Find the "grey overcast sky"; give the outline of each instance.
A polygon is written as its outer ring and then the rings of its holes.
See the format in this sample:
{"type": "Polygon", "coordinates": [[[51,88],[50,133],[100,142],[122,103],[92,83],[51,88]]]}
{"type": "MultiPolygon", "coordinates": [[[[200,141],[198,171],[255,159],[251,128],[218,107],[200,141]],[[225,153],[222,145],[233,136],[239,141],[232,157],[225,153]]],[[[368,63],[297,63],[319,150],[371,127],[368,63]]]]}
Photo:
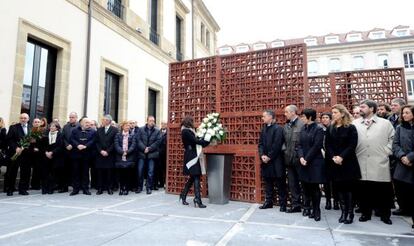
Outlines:
{"type": "Polygon", "coordinates": [[[279,38],[284,39],[299,38],[314,35],[318,36],[330,33],[345,33],[352,30],[359,31],[367,31],[376,27],[390,29],[399,25],[407,25],[414,30],[414,0],[312,0],[203,0],[221,28],[218,37],[218,47],[226,44],[235,45],[243,42],[252,43],[259,41],[269,42],[279,38]]]}

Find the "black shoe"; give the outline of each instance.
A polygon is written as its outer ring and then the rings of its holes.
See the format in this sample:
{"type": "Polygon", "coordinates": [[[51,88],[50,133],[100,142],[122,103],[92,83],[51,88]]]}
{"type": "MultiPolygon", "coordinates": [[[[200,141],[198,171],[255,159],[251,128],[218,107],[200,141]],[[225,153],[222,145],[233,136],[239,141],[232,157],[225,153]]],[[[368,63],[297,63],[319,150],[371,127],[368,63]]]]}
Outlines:
{"type": "Polygon", "coordinates": [[[96,193],[96,195],[100,195],[104,193],[103,192],[100,188],[96,193]]]}
{"type": "Polygon", "coordinates": [[[339,202],[335,200],[334,199],[334,204],[333,209],[335,210],[339,210],[340,209],[339,204],[339,202]]]}
{"type": "Polygon", "coordinates": [[[73,190],[70,194],[70,196],[78,195],[79,194],[79,190],[73,190]]]}
{"type": "Polygon", "coordinates": [[[302,213],[303,217],[304,215],[305,217],[310,215],[311,213],[310,209],[304,209],[302,213]]]}
{"type": "Polygon", "coordinates": [[[7,192],[7,196],[13,196],[13,192],[9,191],[7,192]]]}
{"type": "Polygon", "coordinates": [[[394,211],[393,210],[392,214],[398,216],[408,216],[409,214],[405,211],[401,209],[398,209],[394,211]]]}
{"type": "Polygon", "coordinates": [[[350,212],[349,214],[348,212],[348,217],[344,222],[344,224],[352,224],[352,222],[353,224],[354,214],[350,212]]]}
{"type": "Polygon", "coordinates": [[[151,189],[147,189],[146,194],[148,195],[152,193],[151,189]]]}
{"type": "Polygon", "coordinates": [[[107,190],[107,191],[109,195],[113,195],[113,191],[110,189],[107,190]]]}
{"type": "Polygon", "coordinates": [[[19,195],[23,195],[26,196],[30,194],[26,191],[19,191],[18,195],[19,193],[19,195]]]}
{"type": "Polygon", "coordinates": [[[313,210],[312,213],[311,211],[308,217],[308,218],[313,219],[315,218],[315,214],[313,210]]]}
{"type": "Polygon", "coordinates": [[[360,222],[365,222],[369,220],[371,220],[371,216],[363,215],[361,215],[361,217],[359,219],[360,222]]]}
{"type": "Polygon", "coordinates": [[[120,197],[122,195],[124,195],[124,190],[120,189],[119,193],[120,197]]]}
{"type": "Polygon", "coordinates": [[[393,222],[389,219],[391,218],[385,217],[381,217],[381,221],[386,224],[391,225],[392,223],[393,222]]]}
{"type": "Polygon", "coordinates": [[[332,204],[330,199],[326,201],[325,209],[327,210],[331,210],[332,208],[332,204]]]}
{"type": "Polygon", "coordinates": [[[273,208],[273,203],[271,202],[265,201],[263,205],[258,208],[260,209],[264,209],[273,208]]]}
{"type": "Polygon", "coordinates": [[[294,207],[289,209],[285,212],[290,213],[300,213],[301,211],[301,207],[294,207]]]}
{"type": "Polygon", "coordinates": [[[287,210],[286,206],[280,206],[280,210],[278,211],[282,212],[286,212],[287,210]]]}
{"type": "Polygon", "coordinates": [[[201,199],[197,200],[197,199],[192,200],[194,201],[194,206],[197,207],[198,206],[200,208],[206,208],[206,205],[202,204],[202,203],[201,199]]]}
{"type": "Polygon", "coordinates": [[[314,216],[314,220],[316,221],[320,221],[321,220],[321,216],[320,212],[316,212],[314,216]]]}
{"type": "Polygon", "coordinates": [[[348,218],[347,219],[348,215],[346,212],[342,211],[340,218],[338,220],[339,223],[344,223],[348,218]]]}
{"type": "Polygon", "coordinates": [[[181,201],[183,205],[189,205],[188,201],[187,203],[186,200],[186,194],[185,196],[182,192],[179,196],[179,203],[181,201]]]}
{"type": "Polygon", "coordinates": [[[86,189],[84,191],[83,189],[83,194],[87,195],[91,195],[90,191],[86,189]]]}
{"type": "Polygon", "coordinates": [[[142,188],[139,188],[134,192],[138,194],[142,192],[142,188]]]}

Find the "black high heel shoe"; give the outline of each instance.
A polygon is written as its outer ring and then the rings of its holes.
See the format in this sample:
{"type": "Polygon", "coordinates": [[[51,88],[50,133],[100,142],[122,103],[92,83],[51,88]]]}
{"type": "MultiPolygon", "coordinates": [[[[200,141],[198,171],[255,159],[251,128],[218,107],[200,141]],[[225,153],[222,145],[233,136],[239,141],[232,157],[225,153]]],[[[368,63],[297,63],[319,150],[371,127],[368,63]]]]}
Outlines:
{"type": "Polygon", "coordinates": [[[194,206],[197,207],[198,206],[200,208],[206,208],[206,205],[202,204],[202,203],[201,199],[197,200],[199,199],[194,199],[194,206]]]}
{"type": "Polygon", "coordinates": [[[186,202],[186,196],[184,194],[180,194],[179,197],[179,203],[181,201],[183,205],[190,205],[188,204],[190,203],[186,202]]]}

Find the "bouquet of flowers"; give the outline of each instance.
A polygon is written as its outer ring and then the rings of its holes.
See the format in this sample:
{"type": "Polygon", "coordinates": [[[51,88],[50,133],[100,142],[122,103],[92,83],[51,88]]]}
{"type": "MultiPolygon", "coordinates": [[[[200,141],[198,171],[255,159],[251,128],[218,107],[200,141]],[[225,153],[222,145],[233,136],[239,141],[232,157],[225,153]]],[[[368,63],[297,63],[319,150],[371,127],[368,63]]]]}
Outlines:
{"type": "Polygon", "coordinates": [[[41,131],[32,131],[32,132],[24,137],[18,142],[18,146],[23,149],[22,150],[22,151],[18,153],[17,151],[11,158],[11,161],[16,161],[18,157],[22,154],[23,150],[28,149],[31,143],[35,143],[37,141],[41,139],[42,133],[41,131]]]}
{"type": "Polygon", "coordinates": [[[197,136],[213,144],[224,141],[226,138],[226,130],[225,130],[220,122],[220,114],[218,113],[209,113],[202,121],[202,122],[197,129],[197,136]]]}

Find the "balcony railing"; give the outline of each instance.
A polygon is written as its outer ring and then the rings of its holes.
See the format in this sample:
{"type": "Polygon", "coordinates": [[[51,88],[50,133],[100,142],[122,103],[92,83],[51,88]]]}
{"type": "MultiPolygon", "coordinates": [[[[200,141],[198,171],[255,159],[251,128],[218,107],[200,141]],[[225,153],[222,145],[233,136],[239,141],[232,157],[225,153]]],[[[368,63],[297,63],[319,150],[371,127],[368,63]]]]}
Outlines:
{"type": "Polygon", "coordinates": [[[108,0],[107,5],[107,9],[111,12],[116,16],[121,19],[123,19],[124,6],[123,6],[121,1],[119,0],[108,0]]]}
{"type": "Polygon", "coordinates": [[[159,45],[159,35],[156,30],[155,30],[152,28],[150,28],[150,42],[151,40],[154,44],[159,45]]]}

